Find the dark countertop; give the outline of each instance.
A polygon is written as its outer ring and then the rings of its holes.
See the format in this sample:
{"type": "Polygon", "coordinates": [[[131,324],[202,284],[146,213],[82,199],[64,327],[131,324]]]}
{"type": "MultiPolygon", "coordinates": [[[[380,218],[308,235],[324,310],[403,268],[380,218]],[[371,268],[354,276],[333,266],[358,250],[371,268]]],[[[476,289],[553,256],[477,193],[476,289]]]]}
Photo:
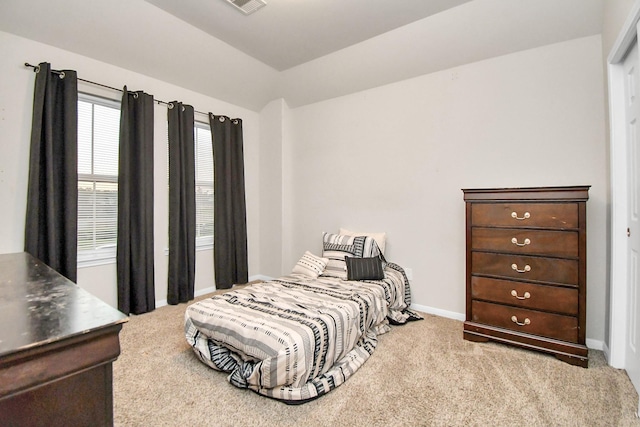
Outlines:
{"type": "Polygon", "coordinates": [[[95,330],[129,321],[127,316],[89,293],[55,271],[39,260],[26,253],[0,254],[0,357],[58,341],[95,330]]]}

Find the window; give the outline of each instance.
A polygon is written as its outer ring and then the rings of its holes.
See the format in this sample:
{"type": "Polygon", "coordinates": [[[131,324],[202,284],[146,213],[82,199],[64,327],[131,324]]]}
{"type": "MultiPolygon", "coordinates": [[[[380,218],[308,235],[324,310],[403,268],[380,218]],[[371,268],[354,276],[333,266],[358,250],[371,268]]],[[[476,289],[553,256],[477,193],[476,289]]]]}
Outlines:
{"type": "Polygon", "coordinates": [[[196,121],[194,130],[195,176],[196,208],[196,247],[199,249],[208,249],[213,247],[213,210],[214,206],[213,199],[213,155],[211,131],[208,124],[196,121]]]}
{"type": "Polygon", "coordinates": [[[116,255],[118,180],[118,156],[120,109],[119,102],[84,94],[79,94],[78,109],[78,263],[80,267],[114,261],[116,255]]]}

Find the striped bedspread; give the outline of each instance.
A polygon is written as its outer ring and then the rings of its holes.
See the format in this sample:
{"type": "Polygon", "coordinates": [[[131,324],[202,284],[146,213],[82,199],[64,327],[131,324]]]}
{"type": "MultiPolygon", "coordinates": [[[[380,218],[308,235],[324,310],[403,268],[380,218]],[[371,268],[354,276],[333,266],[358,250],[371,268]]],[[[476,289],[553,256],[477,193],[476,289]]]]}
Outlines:
{"type": "Polygon", "coordinates": [[[327,393],[344,382],[365,362],[375,349],[378,335],[389,331],[389,323],[399,324],[422,318],[408,309],[410,294],[406,277],[401,268],[393,264],[386,264],[385,279],[378,281],[344,281],[336,278],[320,276],[317,280],[301,275],[293,275],[227,292],[190,305],[185,312],[185,331],[186,339],[202,362],[215,369],[229,373],[228,380],[235,386],[250,389],[260,394],[290,403],[302,403],[327,393]]]}

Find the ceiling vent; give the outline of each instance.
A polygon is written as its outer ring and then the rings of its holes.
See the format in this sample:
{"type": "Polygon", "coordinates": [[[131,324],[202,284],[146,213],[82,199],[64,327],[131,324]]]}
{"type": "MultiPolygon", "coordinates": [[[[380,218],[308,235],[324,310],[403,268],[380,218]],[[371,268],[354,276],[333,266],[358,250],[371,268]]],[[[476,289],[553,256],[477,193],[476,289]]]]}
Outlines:
{"type": "Polygon", "coordinates": [[[246,15],[248,15],[256,11],[264,6],[266,6],[266,2],[263,0],[225,0],[229,3],[238,9],[246,15]]]}

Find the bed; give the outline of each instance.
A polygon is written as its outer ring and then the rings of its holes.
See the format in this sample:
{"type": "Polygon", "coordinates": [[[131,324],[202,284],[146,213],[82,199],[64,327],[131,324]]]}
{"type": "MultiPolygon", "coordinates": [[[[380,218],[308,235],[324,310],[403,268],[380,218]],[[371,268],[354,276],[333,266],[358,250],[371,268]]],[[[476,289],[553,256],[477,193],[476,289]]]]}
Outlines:
{"type": "Polygon", "coordinates": [[[323,257],[317,257],[306,251],[290,275],[232,290],[190,305],[185,312],[185,334],[187,341],[202,362],[214,369],[228,373],[228,381],[235,386],[249,389],[262,395],[291,404],[305,403],[327,393],[340,385],[355,373],[372,354],[377,344],[377,336],[390,331],[390,324],[402,324],[422,317],[409,309],[411,298],[409,283],[403,269],[394,263],[381,262],[383,276],[374,280],[354,280],[346,266],[345,257],[366,260],[383,259],[377,244],[365,236],[323,235],[323,257]]]}

